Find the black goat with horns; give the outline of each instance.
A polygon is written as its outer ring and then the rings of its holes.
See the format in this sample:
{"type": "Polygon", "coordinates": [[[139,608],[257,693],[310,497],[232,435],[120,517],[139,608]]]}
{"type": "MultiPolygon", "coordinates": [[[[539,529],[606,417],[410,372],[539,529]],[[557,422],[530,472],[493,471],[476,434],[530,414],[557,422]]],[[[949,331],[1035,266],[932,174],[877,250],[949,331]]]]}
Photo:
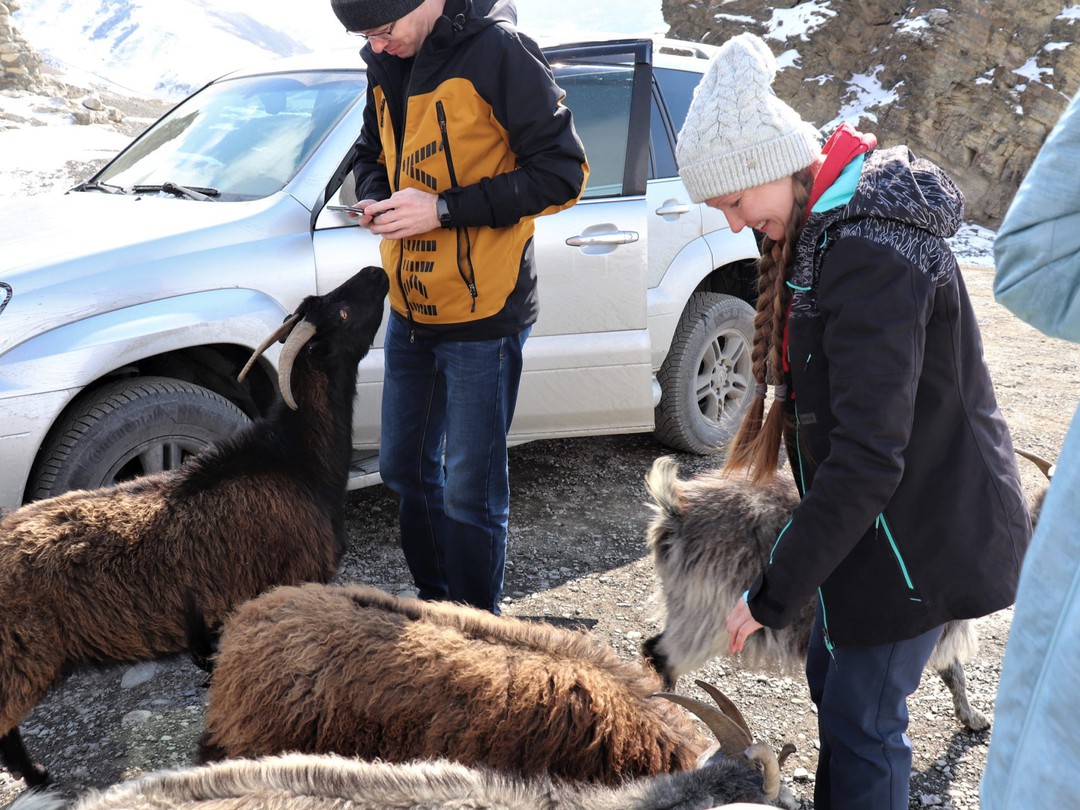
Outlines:
{"type": "Polygon", "coordinates": [[[344,511],[358,363],[368,352],[382,320],[389,280],[381,269],[368,266],[325,296],[310,296],[254,354],[240,378],[274,341],[284,339],[278,378],[283,400],[270,414],[175,469],[92,491],[74,491],[21,507],[0,520],[0,757],[11,772],[33,786],[48,783],[46,769],[31,760],[17,726],[70,665],[145,660],[186,650],[189,614],[195,604],[210,624],[218,624],[233,607],[272,586],[333,579],[346,546],[344,511]]]}

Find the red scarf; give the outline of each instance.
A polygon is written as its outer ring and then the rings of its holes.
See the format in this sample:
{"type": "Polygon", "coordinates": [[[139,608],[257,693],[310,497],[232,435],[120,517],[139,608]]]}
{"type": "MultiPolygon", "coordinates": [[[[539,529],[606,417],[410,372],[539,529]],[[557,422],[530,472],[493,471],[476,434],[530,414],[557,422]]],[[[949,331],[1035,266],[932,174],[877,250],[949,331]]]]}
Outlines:
{"type": "Polygon", "coordinates": [[[838,178],[846,166],[856,157],[867,152],[876,146],[877,138],[874,134],[858,132],[850,123],[843,123],[832,135],[822,149],[825,161],[814,180],[807,205],[804,222],[808,219],[813,207],[823,194],[838,178]]]}

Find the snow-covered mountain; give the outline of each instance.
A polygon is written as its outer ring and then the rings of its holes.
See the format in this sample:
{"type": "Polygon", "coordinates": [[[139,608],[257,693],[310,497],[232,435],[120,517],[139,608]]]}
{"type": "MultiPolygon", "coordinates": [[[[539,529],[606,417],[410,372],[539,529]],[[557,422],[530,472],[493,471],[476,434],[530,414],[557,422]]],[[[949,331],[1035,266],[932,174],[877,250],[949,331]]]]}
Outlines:
{"type": "Polygon", "coordinates": [[[325,44],[347,44],[353,40],[343,33],[327,2],[309,5],[276,0],[172,0],[166,4],[156,0],[34,0],[23,3],[14,20],[25,38],[46,57],[46,62],[70,75],[85,75],[135,93],[165,97],[185,95],[206,81],[243,64],[273,56],[304,53],[325,44]]]}
{"type": "MultiPolygon", "coordinates": [[[[271,57],[304,53],[323,47],[359,47],[363,43],[345,34],[326,0],[296,3],[284,0],[102,0],[25,0],[13,17],[22,34],[50,65],[71,77],[82,76],[138,94],[167,98],[181,97],[211,79],[237,67],[271,57]]],[[[578,0],[518,0],[519,28],[533,35],[579,36],[583,30],[601,30],[624,34],[651,33],[665,30],[660,0],[603,0],[583,6],[578,0]]]]}

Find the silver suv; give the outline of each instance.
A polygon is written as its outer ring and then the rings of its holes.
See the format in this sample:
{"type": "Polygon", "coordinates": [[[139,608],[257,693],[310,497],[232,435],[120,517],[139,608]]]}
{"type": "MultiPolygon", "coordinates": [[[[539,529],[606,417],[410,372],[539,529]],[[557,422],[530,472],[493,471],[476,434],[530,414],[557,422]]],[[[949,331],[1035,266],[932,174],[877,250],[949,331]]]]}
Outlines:
{"type": "MultiPolygon", "coordinates": [[[[349,202],[348,168],[364,105],[365,79],[359,55],[349,51],[294,58],[227,75],[196,92],[142,134],[94,177],[63,195],[2,201],[0,212],[0,507],[172,467],[265,410],[275,396],[276,348],[242,384],[235,376],[251,352],[307,294],[327,292],[364,265],[379,263],[378,239],[326,205],[349,202]]],[[[536,246],[541,314],[526,347],[524,372],[512,441],[654,430],[661,441],[676,449],[708,453],[729,437],[750,392],[750,358],[757,245],[749,229],[733,235],[720,212],[692,204],[677,175],[673,144],[710,51],[692,43],[638,39],[564,45],[546,49],[590,159],[592,174],[580,204],[537,221],[536,246]]],[[[360,367],[354,432],[354,487],[376,482],[382,362],[381,334],[360,367]]]]}

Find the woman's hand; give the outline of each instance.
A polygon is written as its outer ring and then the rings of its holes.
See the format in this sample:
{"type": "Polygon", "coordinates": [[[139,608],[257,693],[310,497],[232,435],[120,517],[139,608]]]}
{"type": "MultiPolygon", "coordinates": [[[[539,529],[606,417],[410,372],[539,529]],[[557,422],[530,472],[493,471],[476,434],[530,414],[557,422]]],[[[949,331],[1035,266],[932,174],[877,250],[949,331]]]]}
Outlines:
{"type": "Polygon", "coordinates": [[[740,653],[748,637],[757,630],[762,629],[763,625],[754,619],[744,599],[740,598],[727,617],[727,631],[729,639],[729,653],[740,653]]]}

